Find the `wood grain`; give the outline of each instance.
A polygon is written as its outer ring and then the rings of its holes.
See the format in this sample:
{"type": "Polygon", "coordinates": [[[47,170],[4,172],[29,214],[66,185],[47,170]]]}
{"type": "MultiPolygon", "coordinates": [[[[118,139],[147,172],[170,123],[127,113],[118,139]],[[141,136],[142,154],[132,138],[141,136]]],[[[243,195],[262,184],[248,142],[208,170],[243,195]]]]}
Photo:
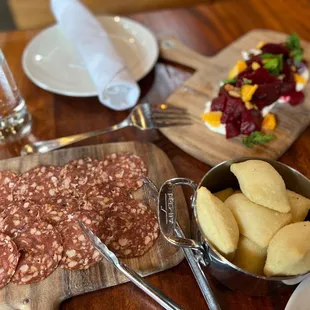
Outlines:
{"type": "MultiPolygon", "coordinates": [[[[0,308],[4,310],[19,309],[35,310],[50,309],[58,309],[61,302],[66,299],[73,296],[78,295],[127,282],[127,279],[114,268],[112,264],[104,260],[89,269],[84,271],[69,271],[58,268],[53,274],[43,281],[30,285],[18,285],[10,284],[0,291],[0,308]]],[[[149,170],[148,176],[159,186],[167,179],[175,176],[175,172],[167,156],[159,149],[155,145],[149,144],[143,144],[132,142],[123,142],[125,143],[105,144],[93,146],[80,147],[57,151],[42,155],[34,155],[4,160],[0,162],[0,170],[8,169],[18,173],[24,172],[34,167],[44,164],[63,165],[73,159],[86,157],[89,156],[93,158],[101,159],[108,154],[116,152],[131,152],[142,157],[146,163],[149,170]]],[[[141,257],[130,259],[122,259],[126,264],[144,276],[152,274],[175,266],[181,262],[184,257],[182,250],[173,246],[166,241],[161,235],[151,250],[141,257]]],[[[178,220],[184,229],[185,232],[189,233],[189,222],[187,209],[184,203],[184,197],[181,191],[178,191],[178,220]]],[[[140,191],[133,194],[136,199],[143,199],[143,190],[138,190],[140,191]]],[[[156,213],[156,205],[153,205],[154,210],[156,213]]]]}
{"type": "MultiPolygon", "coordinates": [[[[234,41],[249,31],[258,28],[264,28],[289,33],[295,31],[304,39],[310,41],[310,28],[308,22],[310,14],[310,5],[308,0],[261,0],[216,1],[211,5],[138,14],[130,16],[150,28],[158,39],[174,37],[200,54],[210,57],[218,53],[234,41]]],[[[97,98],[73,98],[55,95],[36,87],[25,75],[21,66],[21,55],[27,44],[39,31],[27,30],[0,34],[0,47],[4,52],[34,120],[32,135],[14,143],[0,146],[0,159],[18,156],[21,146],[28,140],[49,139],[102,128],[115,124],[127,116],[128,111],[118,112],[111,111],[100,104],[97,98]]],[[[125,309],[130,310],[163,309],[132,284],[128,283],[68,299],[59,307],[63,310],[100,310],[105,309],[114,310],[125,309]]],[[[136,140],[154,143],[166,153],[173,164],[178,176],[188,177],[198,182],[211,167],[189,155],[177,147],[158,131],[140,132],[132,127],[115,133],[90,139],[76,145],[86,145],[107,142],[129,141],[136,140]]],[[[185,309],[208,309],[185,259],[178,266],[157,274],[149,276],[147,279],[185,309]]],[[[139,83],[142,92],[140,102],[161,103],[193,74],[192,69],[171,62],[159,60],[152,72],[139,83]]],[[[250,297],[227,289],[211,278],[209,279],[223,310],[283,310],[292,292],[262,298],[250,297]]],[[[279,160],[293,167],[310,178],[310,128],[308,127],[279,160]]],[[[184,190],[188,202],[192,193],[190,190],[184,190]]]]}
{"type": "MultiPolygon", "coordinates": [[[[184,127],[173,127],[162,129],[162,133],[180,148],[194,157],[212,166],[228,159],[245,156],[259,157],[277,159],[286,151],[310,123],[310,99],[308,95],[310,88],[309,82],[305,89],[306,100],[303,104],[295,107],[285,104],[279,105],[271,111],[277,115],[277,126],[274,132],[276,139],[268,144],[247,148],[241,142],[241,137],[226,140],[225,136],[215,133],[206,128],[201,118],[206,103],[217,96],[220,81],[227,77],[227,73],[236,61],[241,59],[241,51],[255,47],[259,41],[272,42],[284,42],[288,35],[268,30],[253,30],[246,34],[236,41],[232,43],[218,54],[212,57],[203,56],[185,46],[177,40],[165,39],[160,42],[161,52],[161,57],[190,67],[197,70],[184,84],[168,97],[167,102],[179,107],[187,109],[193,121],[193,125],[184,127]]],[[[302,45],[305,50],[305,59],[310,60],[310,44],[303,40],[302,45]]]]}

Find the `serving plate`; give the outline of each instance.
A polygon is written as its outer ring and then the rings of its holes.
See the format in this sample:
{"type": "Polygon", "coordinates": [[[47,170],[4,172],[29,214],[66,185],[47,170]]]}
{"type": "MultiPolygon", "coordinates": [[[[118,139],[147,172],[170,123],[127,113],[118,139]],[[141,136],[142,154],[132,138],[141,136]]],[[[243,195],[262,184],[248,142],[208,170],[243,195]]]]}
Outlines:
{"type": "MultiPolygon", "coordinates": [[[[213,99],[217,94],[220,81],[227,77],[228,72],[237,60],[241,59],[241,51],[255,47],[259,41],[272,42],[283,42],[289,35],[269,30],[254,30],[246,34],[228,46],[218,54],[212,57],[206,57],[190,49],[175,39],[165,39],[160,42],[160,57],[187,66],[196,70],[192,76],[166,100],[170,103],[187,109],[193,120],[193,126],[161,128],[163,134],[184,151],[203,162],[213,166],[223,161],[239,157],[260,157],[268,159],[278,159],[310,124],[310,83],[307,84],[304,90],[306,98],[303,104],[293,107],[288,104],[280,104],[271,111],[276,114],[278,124],[274,133],[277,139],[267,144],[248,148],[241,143],[239,138],[227,139],[223,136],[208,130],[201,118],[206,102],[213,99]]],[[[310,46],[308,42],[302,41],[301,44],[305,51],[304,55],[306,60],[310,61],[310,46]]]]}
{"type": "MultiPolygon", "coordinates": [[[[30,79],[38,86],[44,89],[58,94],[70,96],[82,97],[97,96],[97,91],[74,44],[62,33],[61,29],[57,24],[44,30],[31,40],[23,52],[22,61],[23,70],[30,79]]],[[[144,77],[152,68],[157,60],[159,51],[156,38],[148,28],[128,18],[116,16],[102,16],[97,18],[105,29],[112,42],[122,58],[123,58],[130,72],[136,81],[144,77]]]]}
{"type": "MultiPolygon", "coordinates": [[[[70,297],[120,284],[129,281],[125,277],[114,268],[112,264],[103,259],[102,261],[89,269],[84,271],[70,271],[59,268],[47,278],[39,283],[28,285],[19,285],[9,284],[5,288],[0,290],[0,310],[20,309],[35,310],[44,310],[57,309],[62,301],[70,297]]],[[[144,144],[133,142],[125,142],[123,143],[115,143],[66,149],[44,154],[38,154],[4,160],[0,161],[0,170],[11,170],[17,172],[22,172],[41,164],[62,165],[73,159],[86,157],[88,156],[99,159],[110,153],[117,152],[131,152],[141,157],[145,162],[149,170],[148,175],[158,187],[167,179],[176,176],[174,169],[166,154],[152,144],[144,144]]],[[[131,259],[122,259],[126,264],[143,276],[149,275],[172,267],[180,263],[184,257],[183,250],[170,245],[161,235],[151,249],[144,255],[140,257],[131,259]]],[[[189,222],[188,213],[184,197],[181,190],[177,194],[179,204],[182,206],[178,213],[178,220],[184,232],[188,234],[189,230],[189,222]]],[[[142,190],[134,193],[135,199],[142,199],[143,195],[142,190]]]]}

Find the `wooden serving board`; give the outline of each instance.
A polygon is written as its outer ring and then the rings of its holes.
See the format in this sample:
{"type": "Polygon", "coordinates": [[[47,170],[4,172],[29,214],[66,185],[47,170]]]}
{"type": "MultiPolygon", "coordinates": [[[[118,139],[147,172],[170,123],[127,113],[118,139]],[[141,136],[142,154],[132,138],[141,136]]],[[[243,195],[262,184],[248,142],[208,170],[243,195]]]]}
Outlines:
{"type": "MultiPolygon", "coordinates": [[[[104,258],[103,261],[85,271],[69,271],[58,268],[50,277],[36,284],[28,285],[18,285],[10,284],[0,291],[0,309],[3,310],[49,310],[58,309],[60,304],[64,299],[81,294],[127,282],[127,279],[122,275],[109,263],[104,258]]],[[[152,144],[143,144],[132,142],[126,143],[102,144],[101,145],[81,147],[66,149],[42,155],[33,155],[0,161],[0,170],[9,169],[16,172],[23,172],[38,165],[43,164],[63,165],[73,159],[80,158],[88,156],[100,159],[109,153],[118,152],[131,152],[142,157],[148,167],[149,171],[148,175],[158,187],[167,179],[177,176],[172,165],[165,153],[152,144]]],[[[123,259],[122,261],[126,263],[140,274],[146,276],[172,267],[180,263],[183,258],[183,250],[173,246],[166,241],[161,235],[151,250],[141,257],[132,259],[123,259]]],[[[179,202],[179,206],[178,220],[184,230],[185,234],[189,232],[189,220],[188,213],[183,194],[180,190],[177,194],[179,202]]],[[[135,198],[143,198],[143,191],[141,190],[135,194],[135,198]]]]}
{"type": "MultiPolygon", "coordinates": [[[[305,89],[306,100],[303,104],[295,107],[285,104],[279,105],[271,111],[276,114],[278,124],[274,133],[277,139],[267,144],[248,148],[241,143],[239,137],[228,140],[223,136],[208,130],[201,118],[206,102],[217,96],[220,81],[227,77],[229,71],[236,61],[242,59],[241,51],[253,48],[261,41],[268,42],[284,42],[289,35],[269,30],[253,30],[231,44],[214,57],[207,57],[197,53],[173,38],[160,41],[161,57],[168,60],[187,66],[196,70],[192,77],[190,78],[167,99],[167,102],[188,110],[194,122],[193,126],[161,128],[163,134],[184,151],[202,161],[213,166],[225,160],[243,156],[252,156],[275,159],[281,156],[307,127],[310,123],[310,82],[305,89]]],[[[310,61],[310,46],[308,42],[302,41],[306,60],[310,61]]]]}

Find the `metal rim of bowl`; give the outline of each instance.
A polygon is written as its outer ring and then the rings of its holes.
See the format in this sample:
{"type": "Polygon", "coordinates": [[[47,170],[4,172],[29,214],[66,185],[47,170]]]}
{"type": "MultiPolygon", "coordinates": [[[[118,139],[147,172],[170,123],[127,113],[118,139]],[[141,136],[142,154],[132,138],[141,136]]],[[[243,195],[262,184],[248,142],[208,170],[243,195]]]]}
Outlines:
{"type": "MultiPolygon", "coordinates": [[[[269,277],[255,274],[247,271],[235,265],[223,256],[208,240],[201,228],[198,218],[196,206],[196,192],[193,197],[192,204],[193,207],[195,220],[200,233],[203,239],[203,243],[207,244],[207,248],[210,248],[218,257],[224,263],[228,265],[234,269],[238,271],[261,280],[278,281],[296,280],[298,277],[302,277],[308,274],[310,274],[310,270],[302,274],[295,275],[289,276],[269,277]]],[[[310,180],[301,173],[295,169],[287,165],[282,163],[275,160],[266,159],[257,157],[243,157],[225,161],[218,164],[209,170],[203,177],[199,183],[197,189],[201,187],[203,182],[208,175],[219,167],[228,163],[229,162],[233,163],[238,162],[242,162],[248,160],[261,160],[270,163],[277,163],[285,167],[294,173],[300,176],[310,182],[310,180]]],[[[208,256],[210,256],[208,250],[208,256]]],[[[210,257],[210,262],[212,259],[210,257]]]]}

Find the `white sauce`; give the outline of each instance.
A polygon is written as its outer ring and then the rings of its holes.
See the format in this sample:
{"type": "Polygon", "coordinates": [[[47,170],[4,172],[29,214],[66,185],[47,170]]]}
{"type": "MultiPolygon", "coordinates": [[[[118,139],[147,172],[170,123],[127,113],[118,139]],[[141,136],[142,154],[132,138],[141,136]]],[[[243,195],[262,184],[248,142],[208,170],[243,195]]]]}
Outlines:
{"type": "MultiPolygon", "coordinates": [[[[262,116],[265,117],[273,108],[279,104],[287,103],[290,99],[287,97],[282,96],[275,102],[268,106],[264,107],[261,111],[262,116]]],[[[210,130],[217,133],[224,135],[226,135],[226,125],[224,124],[220,124],[220,126],[216,127],[213,126],[206,122],[205,121],[205,126],[210,130]]],[[[262,52],[261,51],[256,49],[252,49],[248,51],[242,51],[242,55],[244,59],[244,60],[248,60],[250,58],[249,55],[258,55],[262,52]]],[[[309,71],[307,67],[302,74],[300,74],[308,83],[309,77],[309,71]]],[[[209,113],[211,110],[211,101],[208,101],[207,103],[206,101],[204,113],[209,113]]],[[[305,88],[306,84],[298,83],[296,83],[296,91],[301,91],[305,88]]],[[[220,88],[223,84],[223,82],[220,82],[220,88]]]]}

